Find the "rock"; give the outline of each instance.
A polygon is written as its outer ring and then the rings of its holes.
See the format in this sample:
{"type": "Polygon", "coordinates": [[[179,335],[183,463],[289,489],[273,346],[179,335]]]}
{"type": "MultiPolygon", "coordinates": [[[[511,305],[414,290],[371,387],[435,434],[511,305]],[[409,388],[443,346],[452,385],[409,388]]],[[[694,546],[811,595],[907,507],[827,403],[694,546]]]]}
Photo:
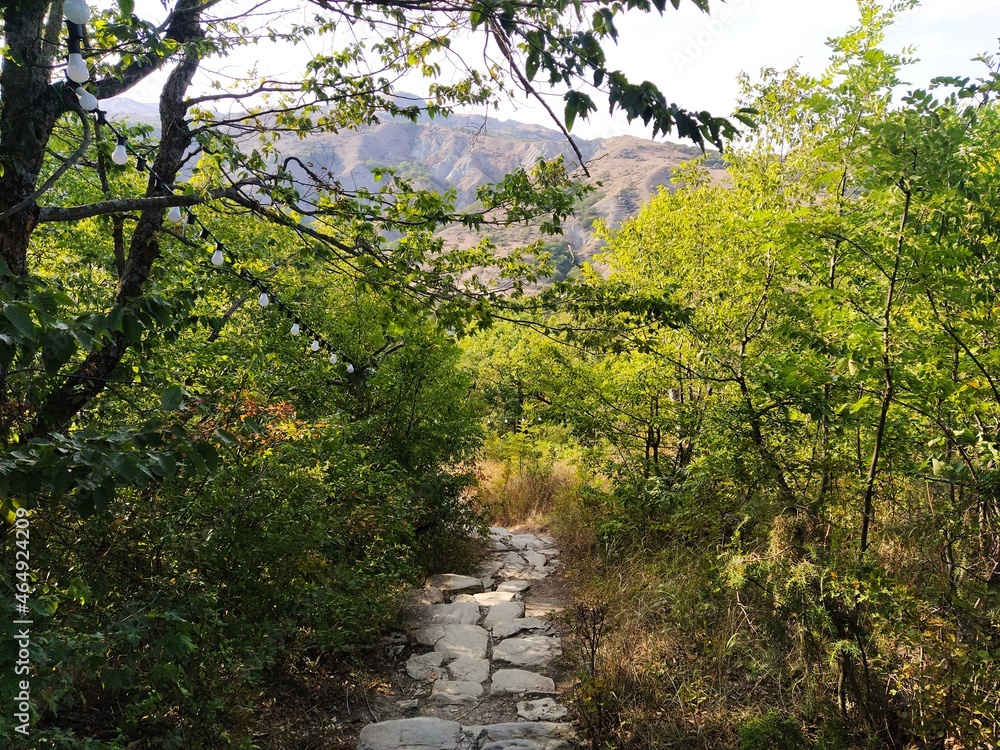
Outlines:
{"type": "Polygon", "coordinates": [[[556,547],[557,541],[554,537],[550,536],[542,536],[538,536],[539,541],[543,542],[546,546],[551,547],[556,547]]]}
{"type": "Polygon", "coordinates": [[[498,538],[502,539],[512,537],[511,533],[506,528],[502,527],[494,526],[495,527],[490,527],[489,531],[491,538],[498,538]]]}
{"type": "Polygon", "coordinates": [[[544,569],[548,560],[546,556],[534,551],[528,550],[522,553],[521,553],[527,563],[537,569],[544,569]]]}
{"type": "Polygon", "coordinates": [[[556,548],[546,548],[537,550],[538,553],[544,555],[549,558],[556,558],[560,557],[560,551],[556,548]]]}
{"type": "Polygon", "coordinates": [[[476,732],[480,750],[573,750],[575,736],[570,724],[545,722],[533,723],[515,722],[477,727],[469,727],[464,730],[468,733],[476,732]]]}
{"type": "Polygon", "coordinates": [[[509,541],[509,546],[519,549],[540,549],[553,546],[541,540],[533,534],[521,534],[512,536],[509,541]]]}
{"type": "Polygon", "coordinates": [[[430,605],[444,603],[444,596],[441,590],[435,587],[428,586],[421,589],[414,589],[409,592],[407,596],[407,602],[408,606],[419,605],[430,605]]]}
{"type": "Polygon", "coordinates": [[[388,721],[370,724],[363,728],[359,736],[357,750],[461,750],[465,744],[461,726],[456,722],[448,721],[432,717],[418,717],[414,718],[388,721]]]}
{"type": "Polygon", "coordinates": [[[503,591],[518,593],[522,594],[530,588],[532,584],[526,581],[513,580],[511,581],[505,581],[499,584],[496,588],[496,592],[505,592],[503,591]]]}
{"type": "Polygon", "coordinates": [[[492,675],[491,688],[491,693],[555,693],[555,685],[552,679],[527,670],[517,669],[499,669],[492,675]]]}
{"type": "Polygon", "coordinates": [[[522,556],[515,552],[508,552],[502,559],[505,568],[509,566],[523,566],[527,563],[522,556]]]}
{"type": "Polygon", "coordinates": [[[525,610],[524,602],[514,601],[503,602],[490,606],[483,622],[483,628],[490,629],[495,625],[501,622],[522,618],[525,610]]]}
{"type": "Polygon", "coordinates": [[[476,658],[485,658],[488,640],[488,632],[482,628],[474,625],[455,625],[443,625],[444,634],[434,645],[435,650],[443,654],[446,659],[457,658],[463,656],[470,656],[476,658]]]}
{"type": "Polygon", "coordinates": [[[452,680],[459,681],[465,681],[481,683],[486,681],[489,677],[489,661],[484,658],[478,658],[467,656],[463,656],[448,664],[448,671],[452,680]]]}
{"type": "Polygon", "coordinates": [[[567,708],[557,703],[551,697],[530,701],[522,701],[517,704],[517,715],[530,721],[556,721],[564,717],[568,712],[567,708]]]}
{"type": "Polygon", "coordinates": [[[418,699],[411,699],[409,700],[401,700],[396,702],[396,705],[402,710],[413,710],[418,709],[419,703],[418,699]]]}
{"type": "Polygon", "coordinates": [[[452,602],[474,602],[476,601],[473,594],[464,593],[462,594],[458,594],[452,597],[452,602]]]}
{"type": "Polygon", "coordinates": [[[430,627],[420,628],[412,631],[411,635],[418,644],[428,646],[434,646],[436,642],[444,636],[444,625],[435,625],[430,627]]]}
{"type": "Polygon", "coordinates": [[[484,577],[480,579],[482,583],[485,592],[490,592],[493,588],[495,582],[492,577],[484,577]]]}
{"type": "Polygon", "coordinates": [[[496,559],[491,561],[485,561],[481,563],[476,567],[475,572],[482,577],[493,576],[504,564],[496,559]]]}
{"type": "Polygon", "coordinates": [[[439,679],[444,674],[444,670],[442,666],[444,656],[437,652],[432,652],[427,654],[411,656],[406,663],[406,673],[413,679],[422,681],[439,679]]]}
{"type": "Polygon", "coordinates": [[[451,705],[472,702],[481,697],[484,691],[483,687],[479,682],[438,680],[434,684],[429,700],[439,705],[451,705]]]}
{"type": "Polygon", "coordinates": [[[521,565],[506,565],[500,572],[500,576],[507,579],[540,581],[547,577],[547,573],[526,564],[521,565]]]}
{"type": "Polygon", "coordinates": [[[430,576],[427,580],[428,585],[438,588],[447,596],[448,594],[471,593],[480,593],[483,589],[481,579],[474,577],[447,573],[445,574],[438,574],[430,576]]]}
{"type": "Polygon", "coordinates": [[[457,624],[477,624],[480,614],[477,604],[473,602],[454,602],[449,604],[421,605],[415,605],[407,608],[404,612],[404,620],[408,626],[415,629],[428,627],[434,625],[457,624]]]}
{"type": "Polygon", "coordinates": [[[528,635],[505,639],[494,647],[493,654],[494,661],[502,661],[519,666],[543,666],[549,663],[553,657],[561,653],[561,646],[558,638],[538,635],[528,635]]]}
{"type": "Polygon", "coordinates": [[[526,618],[506,620],[492,625],[492,633],[495,639],[501,639],[509,637],[523,631],[534,630],[549,630],[550,624],[547,620],[531,617],[526,618]]]}
{"type": "Polygon", "coordinates": [[[474,599],[480,606],[489,606],[505,602],[510,602],[520,598],[519,594],[512,592],[502,592],[491,591],[472,595],[474,599]]]}

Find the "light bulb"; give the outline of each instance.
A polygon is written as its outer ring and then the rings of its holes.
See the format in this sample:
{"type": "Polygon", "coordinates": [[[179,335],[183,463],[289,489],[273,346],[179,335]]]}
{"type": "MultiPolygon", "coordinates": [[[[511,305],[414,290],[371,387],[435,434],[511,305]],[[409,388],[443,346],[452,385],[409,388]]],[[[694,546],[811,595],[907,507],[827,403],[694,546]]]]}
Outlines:
{"type": "Polygon", "coordinates": [[[121,166],[126,164],[128,160],[128,155],[126,147],[126,140],[124,136],[119,136],[117,144],[112,154],[112,161],[116,164],[121,166]]]}
{"type": "Polygon", "coordinates": [[[262,308],[267,307],[270,301],[268,296],[266,292],[262,292],[258,300],[258,303],[262,308]]]}
{"type": "Polygon", "coordinates": [[[348,363],[346,369],[348,373],[348,374],[352,374],[355,372],[355,368],[352,364],[348,363]]]}
{"type": "Polygon", "coordinates": [[[98,98],[92,94],[80,85],[75,91],[82,109],[86,111],[93,111],[97,109],[98,105],[98,98]]]}
{"type": "Polygon", "coordinates": [[[330,357],[330,361],[332,364],[336,364],[338,360],[338,355],[335,353],[331,353],[330,357]]]}
{"type": "Polygon", "coordinates": [[[291,335],[296,336],[300,335],[300,326],[298,322],[294,322],[290,330],[291,335]]]}
{"type": "Polygon", "coordinates": [[[91,11],[85,0],[65,0],[63,7],[64,18],[73,23],[81,25],[87,23],[91,17],[91,11]]]}
{"type": "Polygon", "coordinates": [[[67,75],[73,82],[80,83],[86,82],[90,77],[90,70],[80,53],[71,53],[68,55],[67,68],[67,75]]]}
{"type": "Polygon", "coordinates": [[[320,347],[319,341],[316,339],[314,339],[311,344],[311,350],[314,352],[318,351],[320,347]]]}
{"type": "Polygon", "coordinates": [[[167,220],[173,223],[179,223],[182,219],[182,212],[180,206],[174,206],[169,209],[167,216],[167,220]]]}
{"type": "Polygon", "coordinates": [[[211,263],[217,267],[221,267],[224,263],[224,256],[221,247],[215,250],[211,258],[211,263]]]}

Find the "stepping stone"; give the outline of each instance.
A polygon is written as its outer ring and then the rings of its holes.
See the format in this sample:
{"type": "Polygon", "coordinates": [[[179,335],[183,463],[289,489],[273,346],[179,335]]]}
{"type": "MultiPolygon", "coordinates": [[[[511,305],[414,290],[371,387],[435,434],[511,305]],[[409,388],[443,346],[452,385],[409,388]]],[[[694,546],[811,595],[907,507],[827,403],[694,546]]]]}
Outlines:
{"type": "Polygon", "coordinates": [[[485,561],[481,563],[476,567],[475,572],[482,577],[493,576],[503,565],[503,563],[497,560],[485,561]]]}
{"type": "Polygon", "coordinates": [[[557,543],[557,541],[554,537],[545,535],[545,536],[539,534],[538,539],[546,544],[546,546],[555,547],[557,543]]]}
{"type": "Polygon", "coordinates": [[[524,602],[514,601],[509,602],[503,602],[490,606],[483,622],[483,627],[489,629],[501,622],[513,620],[523,617],[525,610],[524,602]]]}
{"type": "Polygon", "coordinates": [[[445,630],[443,636],[435,642],[434,647],[435,651],[442,653],[445,659],[450,659],[465,656],[470,656],[476,658],[485,658],[489,634],[483,628],[473,625],[466,625],[456,624],[440,626],[445,630]]]}
{"type": "MultiPolygon", "coordinates": [[[[495,581],[492,577],[485,577],[480,579],[482,583],[485,592],[489,592],[493,589],[495,581]]],[[[475,597],[476,595],[472,595],[475,597]]]]}
{"type": "Polygon", "coordinates": [[[445,632],[443,625],[434,625],[429,627],[419,628],[412,631],[411,635],[418,644],[428,646],[434,646],[436,642],[443,637],[445,632]]]}
{"type": "Polygon", "coordinates": [[[480,593],[483,589],[481,579],[474,577],[447,573],[432,575],[427,579],[427,583],[431,586],[441,589],[446,595],[450,594],[469,593],[480,593]]]}
{"type": "Polygon", "coordinates": [[[555,686],[553,679],[526,670],[517,669],[499,669],[492,675],[491,688],[491,693],[556,693],[555,686]]]}
{"type": "Polygon", "coordinates": [[[370,724],[364,727],[360,732],[357,750],[460,750],[465,747],[461,724],[432,717],[418,717],[409,719],[394,720],[370,724]]]}
{"type": "Polygon", "coordinates": [[[492,630],[493,637],[497,639],[507,638],[523,631],[534,630],[549,630],[550,624],[547,620],[531,617],[528,618],[507,620],[493,625],[492,630]]]}
{"type": "Polygon", "coordinates": [[[465,731],[478,737],[480,750],[572,750],[575,746],[573,741],[576,737],[570,724],[563,723],[541,722],[537,723],[510,722],[479,727],[467,727],[465,731]]]}
{"type": "Polygon", "coordinates": [[[495,538],[500,537],[509,537],[513,535],[506,528],[497,526],[494,526],[489,529],[490,536],[495,538]]]}
{"type": "Polygon", "coordinates": [[[441,590],[435,587],[426,587],[421,589],[414,589],[409,592],[407,596],[407,607],[419,605],[432,605],[444,602],[444,596],[441,590]]]}
{"type": "Polygon", "coordinates": [[[480,616],[478,605],[471,602],[454,602],[450,604],[418,605],[408,607],[404,613],[404,622],[411,628],[424,628],[434,625],[457,624],[476,624],[480,616]]]}
{"type": "Polygon", "coordinates": [[[435,652],[424,654],[411,656],[406,663],[406,672],[412,679],[424,681],[431,680],[436,680],[443,676],[444,672],[442,665],[444,656],[441,653],[435,652]]]}
{"type": "MultiPolygon", "coordinates": [[[[539,635],[529,635],[503,640],[493,648],[493,660],[506,662],[518,666],[543,666],[547,664],[557,655],[561,653],[561,647],[558,638],[539,635]]],[[[447,626],[451,627],[463,627],[461,626],[447,626]]]]}
{"type": "Polygon", "coordinates": [[[438,680],[434,684],[429,700],[434,703],[441,705],[451,705],[472,702],[481,697],[484,691],[483,687],[479,682],[438,680]]]}
{"type": "Polygon", "coordinates": [[[514,566],[523,566],[526,564],[526,560],[519,554],[515,552],[509,552],[501,559],[505,567],[513,565],[514,566]]]}
{"type": "Polygon", "coordinates": [[[463,656],[448,664],[448,671],[452,680],[481,683],[486,681],[489,677],[489,661],[484,658],[479,658],[463,656]]]}
{"type": "Polygon", "coordinates": [[[474,600],[481,606],[491,606],[497,604],[514,601],[516,599],[520,598],[519,595],[513,592],[499,592],[492,591],[473,595],[474,600]]]}
{"type": "Polygon", "coordinates": [[[545,556],[535,551],[528,550],[522,553],[521,553],[527,563],[537,569],[544,569],[549,559],[545,556]]]}
{"type": "Polygon", "coordinates": [[[553,546],[551,544],[544,542],[532,534],[512,535],[509,542],[510,546],[519,549],[540,549],[553,546]]]}
{"type": "Polygon", "coordinates": [[[564,717],[568,712],[567,708],[557,703],[551,697],[530,701],[522,701],[517,703],[517,715],[529,721],[556,721],[564,717]]]}
{"type": "Polygon", "coordinates": [[[499,575],[508,579],[540,581],[547,577],[547,573],[532,567],[525,564],[523,565],[507,565],[500,571],[499,575]]]}
{"type": "Polygon", "coordinates": [[[537,550],[538,553],[544,555],[549,558],[556,558],[560,557],[560,551],[555,548],[546,548],[537,550]]]}
{"type": "Polygon", "coordinates": [[[499,584],[496,589],[497,592],[506,591],[517,593],[523,593],[530,588],[532,584],[526,581],[518,581],[505,581],[499,584]]]}

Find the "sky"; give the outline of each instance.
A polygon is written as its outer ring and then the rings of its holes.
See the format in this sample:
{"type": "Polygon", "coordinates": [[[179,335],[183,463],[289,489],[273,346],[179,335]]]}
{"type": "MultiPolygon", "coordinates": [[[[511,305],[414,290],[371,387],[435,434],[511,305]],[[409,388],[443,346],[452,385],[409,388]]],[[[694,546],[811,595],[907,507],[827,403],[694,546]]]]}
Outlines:
{"type": "MultiPolygon", "coordinates": [[[[610,69],[621,69],[635,81],[650,80],[659,86],[668,100],[693,110],[708,110],[717,115],[728,115],[737,105],[739,73],[746,72],[754,79],[762,68],[784,69],[798,62],[806,72],[819,73],[825,68],[830,52],[825,42],[857,23],[856,0],[710,0],[711,14],[707,16],[686,0],[676,12],[669,7],[663,15],[629,14],[619,21],[620,46],[607,49],[610,69]]],[[[903,72],[902,79],[921,87],[937,75],[983,75],[985,68],[971,59],[980,54],[1000,52],[1000,0],[925,0],[921,5],[905,14],[888,34],[884,47],[893,52],[911,45],[919,62],[903,72]]],[[[228,62],[225,71],[236,74],[254,65],[277,72],[288,72],[305,57],[305,50],[243,50],[228,62]]],[[[605,109],[573,127],[573,135],[584,139],[628,134],[649,137],[640,123],[627,124],[622,117],[607,117],[605,109]]],[[[552,125],[545,112],[536,103],[507,104],[489,116],[552,125]]],[[[128,96],[139,101],[155,101],[162,81],[154,78],[128,96]]],[[[161,0],[138,0],[135,10],[145,17],[163,16],[161,0]]],[[[552,107],[560,112],[562,102],[553,99],[552,107]]]]}

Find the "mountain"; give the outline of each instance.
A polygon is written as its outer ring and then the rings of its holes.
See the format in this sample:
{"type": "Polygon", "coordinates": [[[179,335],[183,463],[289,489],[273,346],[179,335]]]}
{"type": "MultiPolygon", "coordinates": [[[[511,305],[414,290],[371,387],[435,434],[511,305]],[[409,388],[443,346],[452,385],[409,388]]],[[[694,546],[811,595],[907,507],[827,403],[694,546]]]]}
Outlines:
{"type": "MultiPolygon", "coordinates": [[[[389,167],[418,186],[437,190],[456,189],[459,209],[474,203],[476,187],[488,182],[496,182],[518,166],[531,167],[539,156],[549,158],[562,154],[571,168],[579,165],[574,151],[560,132],[536,125],[457,115],[443,120],[422,119],[416,123],[394,118],[356,131],[313,135],[300,141],[288,138],[280,145],[284,153],[298,157],[312,168],[333,175],[346,190],[377,187],[370,172],[374,167],[389,167]]],[[[595,218],[613,226],[632,214],[663,185],[669,187],[676,166],[700,155],[698,148],[672,143],[660,143],[628,136],[614,138],[576,141],[592,175],[589,180],[597,188],[585,198],[575,217],[565,224],[565,235],[548,243],[551,250],[587,259],[600,247],[590,231],[595,218]]],[[[108,101],[109,112],[148,122],[156,107],[120,99],[108,101]]],[[[531,230],[522,226],[490,231],[491,238],[502,248],[524,243],[533,237],[531,230]]],[[[441,232],[448,246],[466,246],[477,241],[481,236],[455,226],[441,232]]],[[[707,162],[714,180],[724,176],[718,156],[712,154],[707,162]]]]}

